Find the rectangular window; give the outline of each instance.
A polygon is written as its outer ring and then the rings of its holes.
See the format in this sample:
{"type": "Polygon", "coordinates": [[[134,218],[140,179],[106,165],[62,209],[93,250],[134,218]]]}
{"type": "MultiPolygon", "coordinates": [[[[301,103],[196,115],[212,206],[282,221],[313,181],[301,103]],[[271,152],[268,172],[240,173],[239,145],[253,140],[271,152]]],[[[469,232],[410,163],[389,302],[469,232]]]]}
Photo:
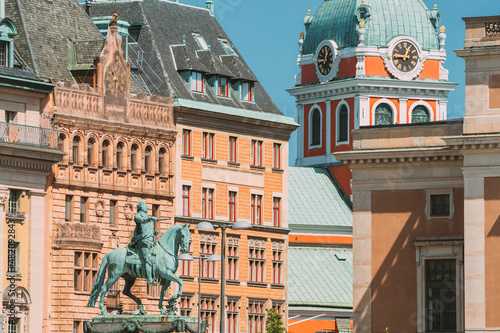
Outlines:
{"type": "Polygon", "coordinates": [[[230,333],[238,333],[239,331],[238,315],[239,313],[239,305],[240,299],[236,298],[229,298],[228,296],[227,305],[227,332],[230,333]]]}
{"type": "Polygon", "coordinates": [[[225,50],[227,55],[236,56],[237,56],[236,53],[232,47],[231,47],[226,39],[220,39],[220,41],[225,50]]]}
{"type": "Polygon", "coordinates": [[[202,294],[201,299],[201,310],[200,312],[201,316],[201,320],[206,320],[208,324],[207,333],[216,333],[216,318],[218,305],[217,304],[218,299],[211,297],[204,297],[202,294]]]}
{"type": "MultiPolygon", "coordinates": [[[[156,204],[153,204],[152,207],[152,216],[156,217],[157,218],[161,218],[160,205],[156,204]]],[[[160,221],[156,221],[154,224],[154,229],[159,232],[160,230],[160,221]]]]}
{"type": "Polygon", "coordinates": [[[223,77],[218,77],[218,96],[224,97],[228,97],[229,90],[229,86],[227,78],[223,77]]]}
{"type": "Polygon", "coordinates": [[[203,93],[204,91],[204,87],[203,74],[199,72],[192,72],[191,79],[191,90],[194,92],[198,92],[203,93]]]}
{"type": "Polygon", "coordinates": [[[82,321],[74,321],[73,324],[73,333],[83,333],[83,326],[82,321]]]}
{"type": "Polygon", "coordinates": [[[190,293],[183,292],[183,294],[179,299],[179,306],[181,314],[181,316],[188,316],[188,317],[193,315],[193,306],[194,300],[193,302],[194,295],[190,293]]]}
{"type": "Polygon", "coordinates": [[[183,216],[189,217],[190,215],[190,186],[183,186],[182,198],[183,200],[183,216]]]}
{"type": "Polygon", "coordinates": [[[262,225],[262,195],[252,194],[251,197],[251,223],[254,224],[258,225],[262,225]]]}
{"type": "Polygon", "coordinates": [[[229,222],[236,222],[237,218],[237,196],[237,192],[230,191],[229,194],[229,222]]]}
{"type": "Polygon", "coordinates": [[[274,198],[273,199],[273,223],[274,227],[281,227],[281,198],[276,197],[274,198]]]}
{"type": "Polygon", "coordinates": [[[98,269],[97,264],[97,253],[83,252],[75,252],[74,261],[74,290],[82,292],[90,292],[96,277],[98,269]]]}
{"type": "Polygon", "coordinates": [[[161,292],[161,290],[162,286],[158,283],[156,286],[152,285],[147,285],[147,296],[152,298],[156,298],[159,299],[161,292]]]}
{"type": "Polygon", "coordinates": [[[9,56],[9,49],[8,51],[9,44],[8,46],[9,43],[5,41],[0,41],[0,66],[5,67],[9,67],[9,62],[8,64],[9,56]]]}
{"type": "MultiPolygon", "coordinates": [[[[280,314],[284,311],[283,310],[284,301],[274,301],[273,299],[272,303],[272,307],[275,311],[277,314],[282,315],[280,314]]],[[[341,330],[340,332],[342,332],[341,330]]],[[[350,330],[349,332],[351,332],[350,330]]]]}
{"type": "Polygon", "coordinates": [[[249,263],[249,281],[254,282],[265,283],[265,263],[266,259],[265,254],[265,242],[258,240],[249,241],[250,245],[249,246],[249,255],[248,259],[249,263]]]}
{"type": "Polygon", "coordinates": [[[235,137],[229,137],[229,162],[237,163],[237,138],[235,137]]]}
{"type": "MultiPolygon", "coordinates": [[[[212,235],[206,235],[204,234],[202,238],[200,235],[200,257],[208,257],[216,253],[217,243],[216,238],[209,237],[212,235]]],[[[202,259],[202,269],[201,276],[204,278],[216,278],[217,269],[216,262],[209,262],[205,260],[207,259],[202,259]]]]}
{"type": "Polygon", "coordinates": [[[10,243],[9,241],[8,250],[8,255],[9,259],[8,266],[8,273],[19,273],[20,271],[20,243],[18,242],[10,243]],[[10,260],[12,258],[15,260],[10,260]]]}
{"type": "Polygon", "coordinates": [[[266,314],[265,305],[265,301],[261,300],[251,300],[250,298],[248,309],[248,324],[249,328],[248,333],[257,333],[264,332],[265,326],[265,318],[266,314]]]}
{"type": "MultiPolygon", "coordinates": [[[[188,261],[180,260],[179,263],[181,274],[181,276],[192,277],[193,275],[193,270],[192,261],[188,261]]],[[[193,253],[192,234],[191,234],[189,242],[188,251],[188,253],[192,255],[193,253]]]]}
{"type": "Polygon", "coordinates": [[[17,112],[6,111],[5,114],[5,118],[7,123],[16,123],[17,113],[17,112]]]}
{"type": "MultiPolygon", "coordinates": [[[[10,318],[9,316],[8,325],[8,333],[21,333],[20,324],[20,319],[18,318],[10,318]]],[[[78,333],[80,333],[79,331],[78,333]]]]}
{"type": "Polygon", "coordinates": [[[434,217],[442,216],[447,217],[450,215],[450,195],[448,194],[433,194],[435,195],[430,195],[431,207],[431,216],[434,217]]]}
{"type": "Polygon", "coordinates": [[[275,284],[282,284],[282,277],[283,255],[283,243],[279,242],[273,242],[272,251],[272,283],[275,284]]]}
{"type": "Polygon", "coordinates": [[[277,169],[281,169],[281,144],[274,143],[273,146],[273,168],[277,169]]]}
{"type": "Polygon", "coordinates": [[[184,129],[183,132],[183,155],[187,156],[191,156],[191,130],[184,129]]]}
{"type": "Polygon", "coordinates": [[[215,142],[214,138],[215,134],[213,133],[208,133],[204,132],[203,135],[203,147],[202,157],[208,159],[214,159],[214,155],[215,145],[214,147],[215,142]]]}
{"type": "Polygon", "coordinates": [[[227,244],[228,249],[227,253],[228,257],[228,277],[227,275],[228,280],[232,280],[237,281],[239,280],[239,249],[238,247],[239,243],[239,239],[235,237],[229,237],[228,240],[228,246],[227,244]]]}
{"type": "Polygon", "coordinates": [[[255,166],[262,166],[263,162],[263,150],[262,152],[263,141],[257,140],[252,140],[251,145],[251,164],[255,166]]]}
{"type": "Polygon", "coordinates": [[[83,223],[89,222],[87,220],[88,214],[87,216],[88,204],[88,198],[86,197],[81,197],[80,200],[80,222],[83,223]]]}
{"type": "Polygon", "coordinates": [[[253,83],[249,82],[242,82],[240,87],[241,91],[241,100],[248,101],[253,101],[253,83]]]}
{"type": "Polygon", "coordinates": [[[214,205],[213,201],[214,197],[214,191],[213,189],[203,188],[202,191],[202,218],[210,219],[214,219],[214,205]]]}
{"type": "Polygon", "coordinates": [[[209,49],[208,45],[204,38],[204,37],[197,33],[193,33],[193,36],[197,42],[202,51],[205,51],[209,49]]]}
{"type": "Polygon", "coordinates": [[[111,227],[117,227],[118,216],[117,201],[115,200],[110,200],[109,222],[109,223],[111,227]]]}
{"type": "Polygon", "coordinates": [[[426,315],[426,331],[433,332],[456,332],[457,317],[456,308],[456,259],[439,259],[437,260],[426,260],[425,263],[426,302],[425,300],[426,307],[425,311],[426,315]]]}
{"type": "Polygon", "coordinates": [[[20,200],[22,192],[23,191],[17,190],[10,190],[9,201],[9,214],[14,214],[14,215],[20,212],[20,200]]]}
{"type": "Polygon", "coordinates": [[[66,195],[65,198],[65,221],[67,222],[71,222],[73,217],[73,196],[71,195],[66,195]]]}

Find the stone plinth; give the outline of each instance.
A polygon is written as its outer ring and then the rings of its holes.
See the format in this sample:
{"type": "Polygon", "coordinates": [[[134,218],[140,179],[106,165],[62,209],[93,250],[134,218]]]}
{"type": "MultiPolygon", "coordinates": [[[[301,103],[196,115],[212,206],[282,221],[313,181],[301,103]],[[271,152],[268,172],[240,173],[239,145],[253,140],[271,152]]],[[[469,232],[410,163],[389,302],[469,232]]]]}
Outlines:
{"type": "MultiPolygon", "coordinates": [[[[183,333],[185,332],[194,333],[198,332],[198,319],[193,317],[179,316],[151,315],[109,315],[92,318],[92,322],[85,320],[84,333],[171,333],[183,333]]],[[[207,325],[207,321],[202,321],[200,327],[200,332],[206,332],[207,325]]]]}

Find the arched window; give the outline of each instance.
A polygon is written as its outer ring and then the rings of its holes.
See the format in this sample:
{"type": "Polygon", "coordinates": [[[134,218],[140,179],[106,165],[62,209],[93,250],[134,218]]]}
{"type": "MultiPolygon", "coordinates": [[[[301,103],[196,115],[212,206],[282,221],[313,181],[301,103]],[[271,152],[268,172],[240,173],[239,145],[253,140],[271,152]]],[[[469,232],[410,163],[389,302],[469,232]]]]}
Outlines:
{"type": "Polygon", "coordinates": [[[108,156],[109,146],[109,142],[108,140],[104,140],[102,144],[102,166],[105,168],[109,167],[108,166],[108,160],[109,162],[108,156]]]}
{"type": "Polygon", "coordinates": [[[77,136],[75,136],[73,140],[72,151],[72,160],[74,164],[79,165],[79,152],[80,138],[77,136]]]}
{"type": "Polygon", "coordinates": [[[130,167],[132,171],[135,171],[136,169],[136,164],[137,152],[138,148],[137,144],[133,144],[131,148],[130,163],[130,167]]]}
{"type": "Polygon", "coordinates": [[[310,128],[311,132],[310,138],[311,136],[311,141],[310,145],[313,146],[317,146],[321,145],[321,114],[319,109],[314,109],[312,112],[311,120],[311,124],[310,128]]]}
{"type": "Polygon", "coordinates": [[[65,142],[66,138],[64,134],[60,134],[59,137],[59,143],[58,141],[59,146],[59,150],[64,152],[65,150],[65,142]]]}
{"type": "Polygon", "coordinates": [[[151,162],[152,156],[152,150],[151,146],[147,146],[145,150],[145,154],[144,158],[145,164],[145,168],[146,172],[150,174],[153,172],[151,162]]]}
{"type": "Polygon", "coordinates": [[[426,107],[422,105],[418,105],[413,109],[411,122],[414,123],[423,123],[428,122],[430,121],[430,117],[428,109],[426,107]]]}
{"type": "Polygon", "coordinates": [[[92,166],[94,164],[94,160],[95,142],[94,138],[89,138],[87,146],[87,161],[88,165],[92,166]]]}
{"type": "Polygon", "coordinates": [[[393,124],[393,114],[392,109],[389,105],[385,103],[381,103],[376,107],[375,114],[375,125],[388,125],[393,124]]]}
{"type": "Polygon", "coordinates": [[[161,148],[159,151],[158,162],[158,172],[161,174],[163,174],[165,170],[165,155],[166,151],[165,148],[161,148]]]}
{"type": "MultiPolygon", "coordinates": [[[[68,143],[66,135],[61,133],[59,136],[59,149],[60,151],[68,153],[69,147],[68,148],[69,141],[68,143]]],[[[62,158],[62,162],[64,163],[68,163],[69,161],[69,155],[65,154],[62,158]]]]}
{"type": "Polygon", "coordinates": [[[345,142],[349,141],[348,136],[349,127],[348,120],[348,110],[346,105],[345,104],[340,107],[340,108],[338,116],[338,142],[345,142]]]}
{"type": "Polygon", "coordinates": [[[123,152],[124,144],[121,142],[120,141],[117,145],[116,155],[116,159],[117,169],[120,170],[122,169],[123,161],[123,152]]]}

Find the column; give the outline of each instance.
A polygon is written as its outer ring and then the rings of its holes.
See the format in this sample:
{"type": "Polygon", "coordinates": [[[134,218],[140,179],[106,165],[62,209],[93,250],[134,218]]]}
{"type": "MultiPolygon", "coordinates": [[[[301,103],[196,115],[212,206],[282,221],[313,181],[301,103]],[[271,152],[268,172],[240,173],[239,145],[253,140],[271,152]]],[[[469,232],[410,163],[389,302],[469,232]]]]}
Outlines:
{"type": "MultiPolygon", "coordinates": [[[[353,187],[353,202],[354,206],[353,221],[353,306],[354,312],[353,316],[354,328],[354,333],[364,333],[371,332],[371,282],[372,278],[371,265],[371,191],[361,190],[357,190],[355,184],[353,187]]],[[[353,173],[357,172],[353,169],[353,173]]]]}
{"type": "Polygon", "coordinates": [[[29,322],[29,332],[42,332],[44,292],[47,288],[48,281],[44,281],[44,255],[45,247],[49,245],[44,233],[44,199],[45,193],[37,193],[31,192],[29,224],[30,224],[29,269],[29,291],[32,302],[30,307],[29,322]]]}
{"type": "Polygon", "coordinates": [[[297,112],[298,122],[300,126],[297,130],[297,153],[296,166],[302,166],[303,164],[304,152],[304,106],[300,104],[296,104],[297,112]]]}
{"type": "Polygon", "coordinates": [[[405,124],[409,123],[409,119],[407,117],[407,103],[408,99],[406,98],[399,98],[399,103],[400,107],[399,114],[399,124],[405,124]]]}
{"type": "Polygon", "coordinates": [[[464,254],[465,258],[464,262],[465,314],[465,332],[475,332],[484,331],[486,325],[485,318],[485,230],[484,224],[485,222],[484,201],[484,178],[475,174],[467,178],[467,170],[464,170],[464,254]]]}
{"type": "Polygon", "coordinates": [[[326,109],[326,122],[325,127],[326,125],[326,146],[325,144],[326,150],[326,161],[330,161],[332,157],[331,155],[332,149],[331,150],[332,135],[331,116],[332,118],[331,111],[331,101],[327,99],[326,101],[325,99],[326,109]]]}

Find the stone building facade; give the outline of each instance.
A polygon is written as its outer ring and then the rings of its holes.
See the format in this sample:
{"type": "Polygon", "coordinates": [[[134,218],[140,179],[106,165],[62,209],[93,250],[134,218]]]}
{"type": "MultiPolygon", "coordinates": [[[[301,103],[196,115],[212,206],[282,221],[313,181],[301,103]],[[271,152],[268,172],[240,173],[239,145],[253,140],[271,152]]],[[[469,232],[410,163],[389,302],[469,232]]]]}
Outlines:
{"type": "Polygon", "coordinates": [[[354,219],[354,317],[355,332],[379,332],[388,327],[390,331],[425,332],[498,332],[500,325],[498,318],[499,273],[498,244],[500,158],[498,129],[500,121],[497,89],[500,70],[498,16],[464,19],[466,28],[464,49],[455,52],[466,61],[466,85],[465,118],[424,125],[403,125],[394,127],[364,128],[354,132],[354,151],[347,153],[339,153],[335,155],[353,170],[354,219]]]}

